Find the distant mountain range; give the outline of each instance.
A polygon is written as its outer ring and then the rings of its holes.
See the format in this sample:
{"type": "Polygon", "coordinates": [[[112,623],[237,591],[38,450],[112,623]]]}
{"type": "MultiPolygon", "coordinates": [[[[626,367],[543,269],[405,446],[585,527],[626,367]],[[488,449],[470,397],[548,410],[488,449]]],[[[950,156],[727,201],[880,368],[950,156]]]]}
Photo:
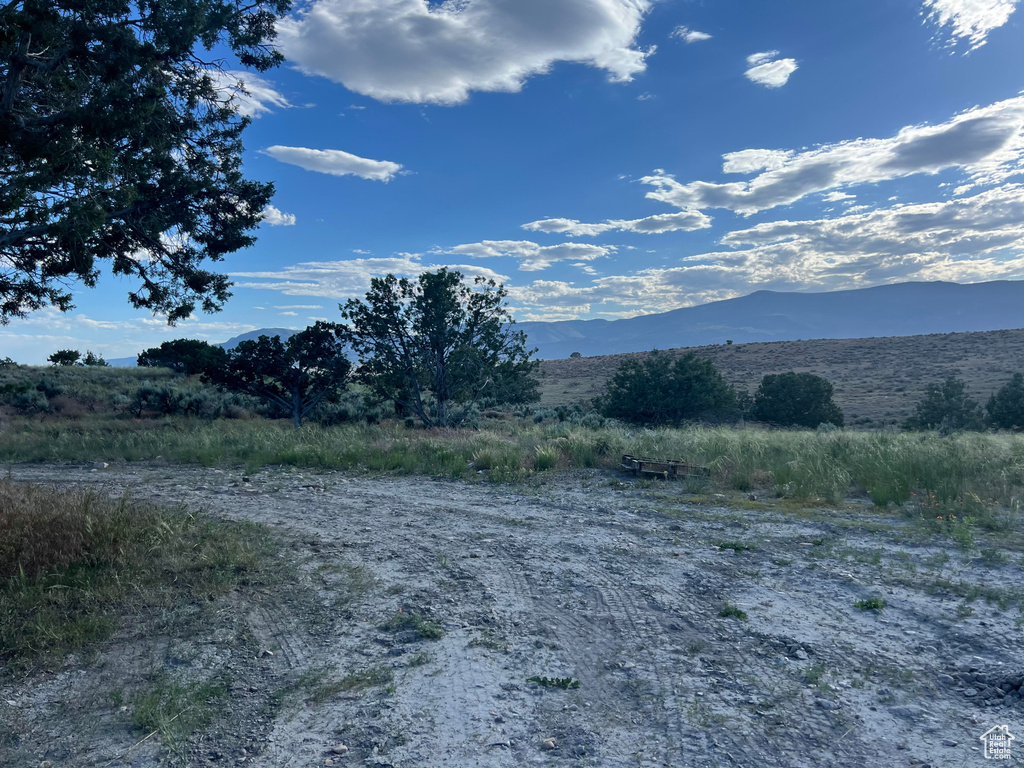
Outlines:
{"type": "MultiPolygon", "coordinates": [[[[834,339],[922,335],[927,334],[1024,328],[1024,281],[995,281],[973,284],[938,282],[902,283],[863,289],[816,293],[759,291],[747,296],[628,319],[517,323],[517,327],[526,332],[540,359],[563,359],[578,351],[584,357],[715,344],[814,339],[834,339]]],[[[243,340],[265,335],[290,335],[294,330],[276,328],[256,330],[233,338],[220,345],[230,349],[243,340]]],[[[135,365],[134,357],[109,361],[114,365],[135,365]]]]}
{"type": "Polygon", "coordinates": [[[817,293],[761,291],[742,297],[661,313],[611,321],[603,320],[519,323],[542,359],[564,358],[575,352],[591,356],[726,343],[727,339],[737,343],[827,338],[833,339],[923,335],[927,334],[1024,328],[1024,281],[997,281],[977,284],[961,284],[942,282],[902,283],[863,289],[817,293]]]}

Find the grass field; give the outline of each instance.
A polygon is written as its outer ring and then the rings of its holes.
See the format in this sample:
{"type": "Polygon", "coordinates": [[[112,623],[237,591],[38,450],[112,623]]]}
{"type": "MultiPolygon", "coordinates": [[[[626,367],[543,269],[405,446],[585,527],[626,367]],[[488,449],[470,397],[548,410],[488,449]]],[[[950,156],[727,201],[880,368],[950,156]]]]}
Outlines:
{"type": "Polygon", "coordinates": [[[73,425],[27,421],[8,426],[0,446],[0,461],[130,462],[160,460],[171,463],[240,466],[255,470],[268,464],[406,474],[417,473],[444,478],[486,478],[497,482],[517,481],[560,468],[617,467],[622,454],[679,459],[709,468],[709,488],[742,491],[760,490],[786,499],[839,501],[849,494],[865,494],[877,505],[908,503],[916,493],[941,505],[975,505],[974,516],[984,516],[991,504],[1017,509],[1024,489],[1024,436],[970,433],[944,437],[936,434],[836,431],[771,431],[758,429],[700,428],[649,430],[612,426],[589,428],[565,422],[534,423],[520,420],[498,420],[479,430],[423,431],[396,424],[291,427],[261,420],[204,422],[190,419],[169,419],[154,422],[99,419],[73,425]]]}

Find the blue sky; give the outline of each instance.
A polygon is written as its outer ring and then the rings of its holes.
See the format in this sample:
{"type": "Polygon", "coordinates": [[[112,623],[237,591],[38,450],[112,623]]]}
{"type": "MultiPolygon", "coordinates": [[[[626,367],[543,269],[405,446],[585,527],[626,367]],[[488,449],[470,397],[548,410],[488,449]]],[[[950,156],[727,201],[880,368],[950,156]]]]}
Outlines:
{"type": "Polygon", "coordinates": [[[317,318],[338,319],[337,302],[365,292],[370,276],[393,272],[412,276],[444,264],[505,282],[518,320],[618,318],[742,295],[759,289],[821,291],[914,280],[976,281],[1024,278],[1024,16],[1016,0],[861,0],[857,2],[704,0],[314,0],[300,3],[279,28],[285,66],[258,77],[227,66],[224,94],[241,78],[249,92],[234,97],[255,118],[245,137],[247,174],[276,183],[277,193],[261,227],[259,243],[222,263],[236,285],[226,310],[167,327],[162,319],[130,308],[127,282],[104,274],[97,289],[77,291],[75,310],[65,315],[47,309],[0,329],[3,356],[38,364],[57,347],[89,348],[108,357],[127,356],[172,337],[220,340],[261,326],[304,327],[317,318]]]}

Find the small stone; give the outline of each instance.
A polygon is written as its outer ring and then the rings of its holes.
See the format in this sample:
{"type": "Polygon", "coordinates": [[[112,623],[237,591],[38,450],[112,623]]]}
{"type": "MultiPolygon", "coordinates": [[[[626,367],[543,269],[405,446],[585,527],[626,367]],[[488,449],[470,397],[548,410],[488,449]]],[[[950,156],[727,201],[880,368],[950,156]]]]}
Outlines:
{"type": "Polygon", "coordinates": [[[104,469],[108,467],[108,463],[100,461],[96,461],[91,465],[95,469],[104,469]]]}
{"type": "Polygon", "coordinates": [[[841,705],[837,702],[821,699],[819,699],[815,702],[818,707],[827,711],[833,711],[839,709],[841,705]]]}
{"type": "Polygon", "coordinates": [[[794,656],[799,660],[808,660],[808,655],[804,649],[800,648],[795,651],[794,656]]]}
{"type": "Polygon", "coordinates": [[[347,745],[342,744],[338,744],[333,746],[329,750],[331,754],[338,755],[344,755],[348,753],[349,749],[347,745]]]}
{"type": "Polygon", "coordinates": [[[950,739],[944,739],[942,742],[943,746],[950,747],[955,747],[959,744],[957,741],[950,739]]]}
{"type": "Polygon", "coordinates": [[[45,760],[40,764],[40,768],[52,768],[52,762],[48,760],[45,760]]]}
{"type": "Polygon", "coordinates": [[[937,679],[940,684],[947,685],[954,685],[955,681],[953,677],[949,675],[945,674],[940,674],[937,679]]]}
{"type": "Polygon", "coordinates": [[[259,658],[265,658],[274,656],[273,652],[267,649],[262,649],[259,653],[259,658]]]}
{"type": "Polygon", "coordinates": [[[556,747],[556,740],[553,738],[547,738],[542,741],[542,749],[547,750],[554,750],[556,747]]]}

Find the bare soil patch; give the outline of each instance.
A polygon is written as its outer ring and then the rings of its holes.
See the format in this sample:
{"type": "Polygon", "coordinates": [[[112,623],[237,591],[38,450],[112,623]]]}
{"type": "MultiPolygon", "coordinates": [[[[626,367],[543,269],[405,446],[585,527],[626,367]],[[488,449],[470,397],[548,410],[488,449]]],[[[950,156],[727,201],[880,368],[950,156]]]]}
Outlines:
{"type": "Polygon", "coordinates": [[[168,764],[266,766],[362,765],[403,767],[557,765],[624,766],[951,766],[982,764],[979,736],[995,724],[1023,728],[1024,647],[1021,643],[1021,558],[1015,533],[985,558],[926,533],[897,511],[851,500],[838,509],[784,508],[754,500],[737,510],[734,499],[694,500],[679,483],[640,483],[612,472],[563,473],[525,487],[268,469],[248,477],[238,470],[143,466],[105,468],[15,465],[9,469],[16,480],[83,486],[269,525],[298,569],[294,585],[243,600],[229,594],[156,634],[125,628],[91,659],[71,658],[60,668],[0,679],[0,765],[153,766],[168,764]],[[190,691],[205,683],[220,687],[205,697],[211,718],[182,744],[168,745],[160,734],[147,740],[131,718],[146,691],[167,691],[172,683],[190,691]]]}

